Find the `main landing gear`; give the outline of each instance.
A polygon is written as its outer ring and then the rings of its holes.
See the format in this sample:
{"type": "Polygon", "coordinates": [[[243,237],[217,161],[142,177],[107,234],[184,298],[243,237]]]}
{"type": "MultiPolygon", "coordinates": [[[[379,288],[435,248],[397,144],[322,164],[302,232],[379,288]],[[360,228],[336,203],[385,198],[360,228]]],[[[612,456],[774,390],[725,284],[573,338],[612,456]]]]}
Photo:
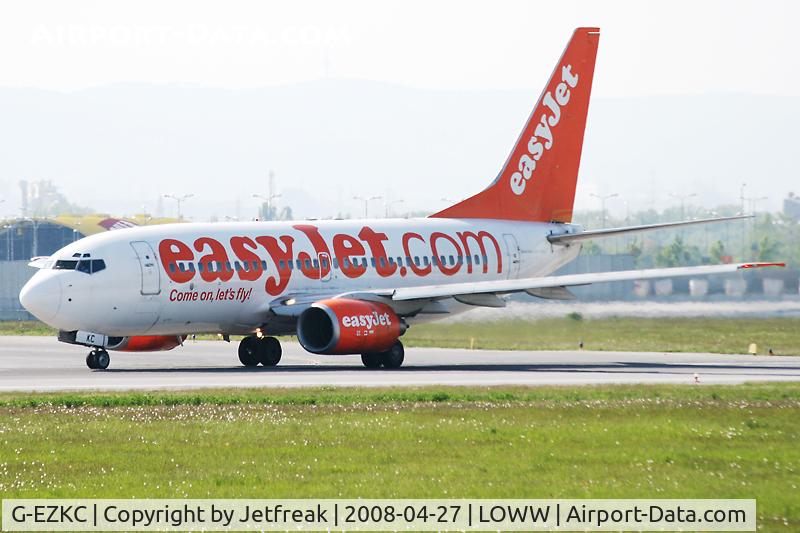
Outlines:
{"type": "Polygon", "coordinates": [[[400,368],[404,361],[404,348],[402,343],[398,340],[386,352],[366,353],[361,355],[363,365],[367,368],[375,369],[382,367],[388,369],[393,369],[400,368]]]}
{"type": "Polygon", "coordinates": [[[248,336],[241,340],[238,350],[239,359],[244,366],[250,367],[254,367],[261,363],[264,367],[277,365],[281,358],[282,352],[280,342],[275,337],[266,337],[248,336]]]}
{"type": "Polygon", "coordinates": [[[110,363],[110,357],[108,353],[105,349],[92,349],[86,357],[86,363],[89,369],[98,369],[103,370],[107,369],[110,363]]]}

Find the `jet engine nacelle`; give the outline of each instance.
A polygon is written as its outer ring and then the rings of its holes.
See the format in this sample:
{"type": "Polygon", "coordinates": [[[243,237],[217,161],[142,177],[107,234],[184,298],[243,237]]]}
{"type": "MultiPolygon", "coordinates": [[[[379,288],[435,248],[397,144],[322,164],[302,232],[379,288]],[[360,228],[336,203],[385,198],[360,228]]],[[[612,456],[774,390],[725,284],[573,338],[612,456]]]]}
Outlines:
{"type": "Polygon", "coordinates": [[[316,302],[300,314],[297,325],[297,334],[300,343],[307,351],[318,354],[336,355],[374,353],[387,351],[405,331],[406,327],[391,307],[382,303],[348,299],[329,299],[316,302]]]}

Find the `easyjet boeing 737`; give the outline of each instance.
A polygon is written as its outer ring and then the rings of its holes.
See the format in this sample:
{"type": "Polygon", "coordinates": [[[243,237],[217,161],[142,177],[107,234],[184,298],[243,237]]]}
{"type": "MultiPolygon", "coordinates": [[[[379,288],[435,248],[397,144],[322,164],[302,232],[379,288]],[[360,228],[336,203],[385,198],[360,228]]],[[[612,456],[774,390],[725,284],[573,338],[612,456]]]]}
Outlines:
{"type": "Polygon", "coordinates": [[[139,351],[168,350],[179,346],[189,333],[245,334],[237,352],[242,364],[272,366],[281,360],[281,345],[274,335],[297,335],[301,346],[314,354],[360,354],[366,368],[397,368],[403,364],[404,352],[400,338],[413,324],[477,306],[503,307],[504,295],[522,291],[539,298],[571,298],[570,286],[613,281],[725,273],[769,264],[751,263],[554,276],[550,273],[577,257],[583,240],[728,219],[717,219],[588,231],[571,223],[575,193],[599,37],[597,28],[577,28],[498,176],[485,190],[432,216],[420,219],[223,223],[190,223],[122,229],[84,238],[45,258],[36,258],[30,263],[40,269],[20,292],[20,303],[40,320],[60,330],[58,340],[92,348],[85,362],[92,369],[107,369],[110,360],[108,350],[139,351]]]}

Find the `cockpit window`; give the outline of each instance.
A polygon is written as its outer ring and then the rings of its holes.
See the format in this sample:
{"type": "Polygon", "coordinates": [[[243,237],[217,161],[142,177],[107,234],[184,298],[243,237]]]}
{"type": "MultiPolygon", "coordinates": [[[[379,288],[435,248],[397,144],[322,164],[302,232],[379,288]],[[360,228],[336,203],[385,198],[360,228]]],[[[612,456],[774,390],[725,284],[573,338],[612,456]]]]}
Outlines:
{"type": "Polygon", "coordinates": [[[52,268],[62,270],[75,270],[89,274],[95,273],[105,269],[106,267],[104,260],[100,259],[83,259],[81,260],[57,260],[52,268]]]}
{"type": "Polygon", "coordinates": [[[69,270],[73,270],[77,267],[78,261],[76,260],[57,260],[52,268],[56,269],[69,270]]]}

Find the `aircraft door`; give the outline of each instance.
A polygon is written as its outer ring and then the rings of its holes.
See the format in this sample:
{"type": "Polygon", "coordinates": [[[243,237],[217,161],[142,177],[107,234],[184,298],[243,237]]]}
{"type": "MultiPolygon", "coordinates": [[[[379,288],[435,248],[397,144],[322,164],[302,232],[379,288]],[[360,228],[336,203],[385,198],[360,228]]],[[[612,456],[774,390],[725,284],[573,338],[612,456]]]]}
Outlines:
{"type": "Polygon", "coordinates": [[[141,295],[155,295],[160,293],[160,272],[156,260],[156,256],[151,246],[146,241],[134,241],[130,243],[137,256],[141,270],[141,295]]]}
{"type": "Polygon", "coordinates": [[[516,238],[511,234],[505,234],[503,235],[507,250],[508,276],[511,280],[517,278],[520,270],[520,249],[516,238]]]}
{"type": "Polygon", "coordinates": [[[320,269],[320,280],[322,283],[326,283],[330,281],[332,277],[333,267],[329,253],[319,253],[318,258],[320,269]]]}

